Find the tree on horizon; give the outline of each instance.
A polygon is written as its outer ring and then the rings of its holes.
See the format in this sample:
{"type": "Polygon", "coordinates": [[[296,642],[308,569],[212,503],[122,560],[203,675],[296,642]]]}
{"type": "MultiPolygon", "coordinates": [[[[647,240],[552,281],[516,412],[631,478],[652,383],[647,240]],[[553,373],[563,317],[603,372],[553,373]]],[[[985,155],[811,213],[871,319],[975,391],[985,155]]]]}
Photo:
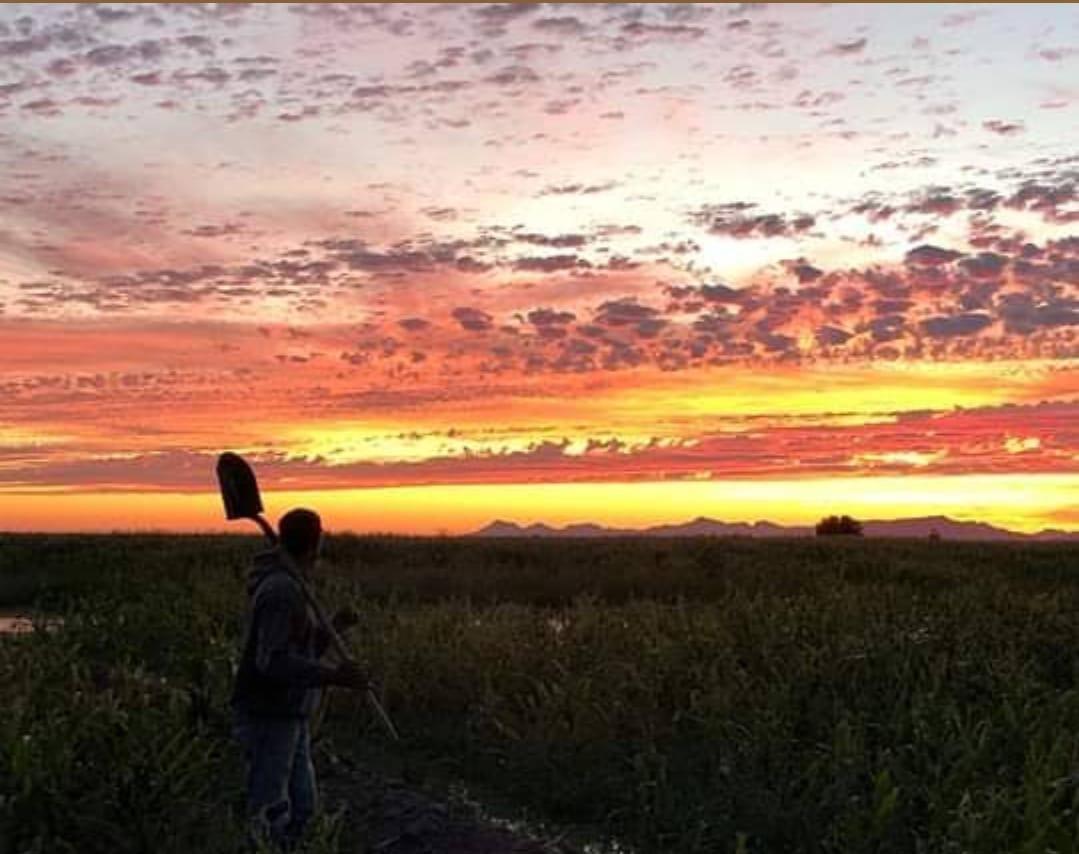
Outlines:
{"type": "Polygon", "coordinates": [[[835,535],[862,536],[863,532],[862,524],[848,515],[832,515],[824,518],[815,526],[817,536],[831,536],[835,535]]]}

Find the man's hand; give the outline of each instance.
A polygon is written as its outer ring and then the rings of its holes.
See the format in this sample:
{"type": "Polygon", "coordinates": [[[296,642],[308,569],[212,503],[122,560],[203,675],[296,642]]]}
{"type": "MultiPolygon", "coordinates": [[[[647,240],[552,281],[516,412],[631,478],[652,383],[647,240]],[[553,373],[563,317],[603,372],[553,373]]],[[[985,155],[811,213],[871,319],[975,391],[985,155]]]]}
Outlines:
{"type": "Polygon", "coordinates": [[[336,666],[329,675],[328,684],[341,686],[352,689],[363,690],[369,687],[370,681],[366,672],[356,663],[352,661],[344,661],[336,666]]]}
{"type": "Polygon", "coordinates": [[[359,621],[359,617],[355,610],[347,606],[338,610],[331,619],[334,630],[340,634],[348,630],[357,625],[359,621]]]}

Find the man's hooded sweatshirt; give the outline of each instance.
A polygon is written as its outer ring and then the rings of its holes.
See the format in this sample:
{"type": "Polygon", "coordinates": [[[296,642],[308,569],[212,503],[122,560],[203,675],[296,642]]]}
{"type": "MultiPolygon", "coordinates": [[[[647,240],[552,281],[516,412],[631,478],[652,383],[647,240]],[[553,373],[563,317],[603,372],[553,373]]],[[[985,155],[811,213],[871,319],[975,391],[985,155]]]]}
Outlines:
{"type": "Polygon", "coordinates": [[[325,633],[319,628],[297,580],[289,571],[279,550],[275,549],[257,555],[247,585],[249,601],[244,646],[234,685],[231,705],[248,715],[278,718],[307,718],[318,703],[319,688],[326,680],[332,669],[319,663],[319,657],[327,644],[325,633]]]}

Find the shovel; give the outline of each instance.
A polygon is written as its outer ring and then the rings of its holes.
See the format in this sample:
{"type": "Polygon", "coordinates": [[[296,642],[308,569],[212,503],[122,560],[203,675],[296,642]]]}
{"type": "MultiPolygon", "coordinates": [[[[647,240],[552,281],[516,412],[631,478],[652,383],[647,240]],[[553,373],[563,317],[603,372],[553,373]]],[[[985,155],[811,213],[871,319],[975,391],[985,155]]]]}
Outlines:
{"type": "MultiPolygon", "coordinates": [[[[226,520],[249,519],[255,522],[272,545],[278,545],[278,536],[269,523],[262,515],[263,507],[255,474],[247,462],[240,455],[226,451],[219,456],[216,467],[216,472],[224,505],[226,520]]],[[[349,662],[353,661],[342,639],[327,617],[326,613],[303,579],[290,555],[282,548],[280,554],[287,571],[300,588],[307,602],[314,612],[319,625],[326,632],[332,646],[341,660],[349,662]]],[[[366,691],[368,701],[393,741],[400,741],[399,733],[372,688],[368,687],[366,691]]]]}

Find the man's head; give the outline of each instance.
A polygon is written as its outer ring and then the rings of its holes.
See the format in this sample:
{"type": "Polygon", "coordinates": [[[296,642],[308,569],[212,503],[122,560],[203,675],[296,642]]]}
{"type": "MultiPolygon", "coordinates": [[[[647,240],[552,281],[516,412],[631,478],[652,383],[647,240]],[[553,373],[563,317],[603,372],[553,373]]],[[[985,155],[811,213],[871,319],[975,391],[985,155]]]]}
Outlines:
{"type": "Polygon", "coordinates": [[[304,507],[291,510],[281,517],[278,527],[281,545],[295,560],[313,563],[317,556],[322,532],[321,520],[317,513],[304,507]]]}

